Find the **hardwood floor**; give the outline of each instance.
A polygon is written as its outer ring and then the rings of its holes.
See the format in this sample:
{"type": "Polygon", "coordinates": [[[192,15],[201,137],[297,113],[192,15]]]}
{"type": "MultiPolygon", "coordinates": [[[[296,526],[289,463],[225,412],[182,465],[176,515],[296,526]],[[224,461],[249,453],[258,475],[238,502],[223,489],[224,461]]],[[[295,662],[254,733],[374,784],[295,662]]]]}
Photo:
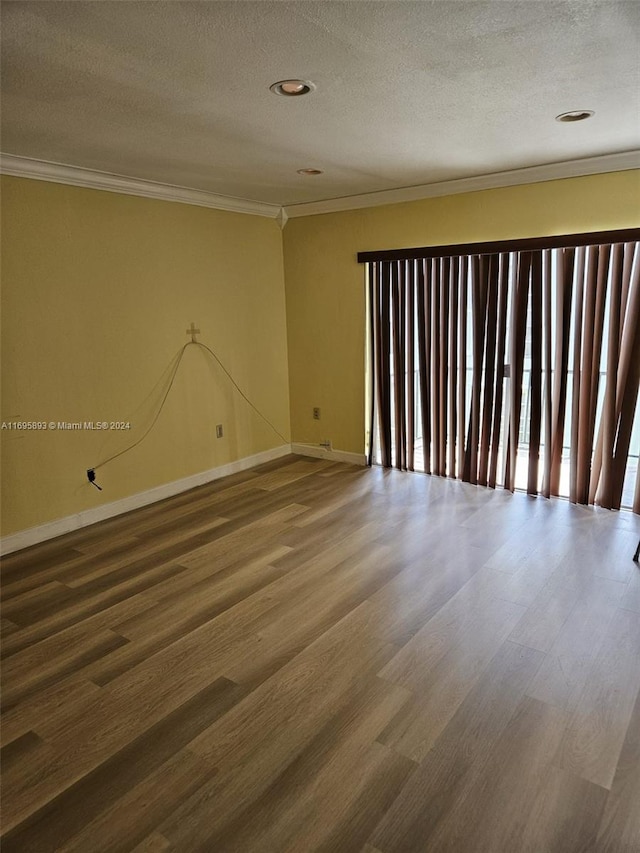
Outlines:
{"type": "Polygon", "coordinates": [[[7,557],[2,564],[3,708],[2,721],[3,853],[44,851],[226,853],[521,853],[631,853],[640,849],[640,570],[631,560],[640,532],[639,517],[472,487],[451,480],[289,457],[7,557]]]}

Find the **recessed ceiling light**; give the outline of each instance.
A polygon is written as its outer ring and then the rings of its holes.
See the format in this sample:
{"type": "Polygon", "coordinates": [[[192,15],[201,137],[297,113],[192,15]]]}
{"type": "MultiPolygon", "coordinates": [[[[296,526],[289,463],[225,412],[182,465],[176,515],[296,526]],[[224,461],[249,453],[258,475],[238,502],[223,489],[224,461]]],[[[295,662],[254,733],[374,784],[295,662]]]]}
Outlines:
{"type": "Polygon", "coordinates": [[[577,110],[563,113],[555,117],[558,122],[573,122],[582,121],[591,117],[594,115],[594,111],[590,110],[577,110]]]}
{"type": "Polygon", "coordinates": [[[306,176],[313,176],[322,174],[324,173],[320,170],[312,168],[306,168],[297,170],[298,174],[306,176]]]}
{"type": "Polygon", "coordinates": [[[274,83],[270,86],[270,90],[276,94],[291,97],[295,97],[308,94],[316,88],[314,84],[308,81],[297,79],[288,79],[274,83]]]}

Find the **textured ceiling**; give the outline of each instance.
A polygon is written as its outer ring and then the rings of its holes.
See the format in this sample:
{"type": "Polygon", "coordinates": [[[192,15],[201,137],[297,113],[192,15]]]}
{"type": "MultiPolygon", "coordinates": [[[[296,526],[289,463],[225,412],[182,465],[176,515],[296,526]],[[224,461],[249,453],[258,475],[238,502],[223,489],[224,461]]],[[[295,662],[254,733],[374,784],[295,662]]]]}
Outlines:
{"type": "Polygon", "coordinates": [[[547,1],[543,0],[472,2],[299,0],[295,2],[110,2],[24,1],[2,3],[2,150],[9,153],[278,204],[292,204],[473,176],[640,148],[640,2],[547,1]],[[318,90],[307,97],[287,99],[270,94],[269,84],[292,76],[314,81],[318,90]],[[595,109],[595,117],[583,123],[562,124],[553,120],[559,112],[578,109],[595,109]],[[295,171],[308,166],[324,170],[320,177],[300,177],[295,171]]]}

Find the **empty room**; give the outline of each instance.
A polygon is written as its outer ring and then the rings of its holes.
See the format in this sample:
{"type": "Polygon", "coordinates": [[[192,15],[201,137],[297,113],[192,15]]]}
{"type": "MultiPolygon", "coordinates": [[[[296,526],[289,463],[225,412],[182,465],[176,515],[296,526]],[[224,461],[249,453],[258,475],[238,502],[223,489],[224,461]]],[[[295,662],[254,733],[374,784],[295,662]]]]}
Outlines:
{"type": "Polygon", "coordinates": [[[1,179],[1,843],[9,853],[640,853],[640,3],[602,0],[220,0],[3,0],[1,179]]]}

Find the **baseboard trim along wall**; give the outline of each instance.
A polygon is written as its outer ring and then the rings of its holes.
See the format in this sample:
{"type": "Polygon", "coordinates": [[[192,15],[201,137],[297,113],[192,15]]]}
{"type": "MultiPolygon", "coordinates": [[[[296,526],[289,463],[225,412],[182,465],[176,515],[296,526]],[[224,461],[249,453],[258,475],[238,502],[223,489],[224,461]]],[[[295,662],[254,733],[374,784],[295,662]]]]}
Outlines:
{"type": "Polygon", "coordinates": [[[5,555],[96,523],[154,503],[204,484],[291,454],[309,456],[360,465],[365,465],[365,455],[297,444],[286,444],[248,457],[153,488],[119,500],[115,501],[3,537],[0,541],[0,553],[5,555]]]}
{"type": "Polygon", "coordinates": [[[291,445],[287,444],[269,450],[156,487],[115,501],[3,537],[0,541],[0,552],[4,555],[85,527],[107,519],[156,502],[218,479],[279,458],[292,453],[291,445]]]}
{"type": "Polygon", "coordinates": [[[338,450],[330,449],[317,445],[313,445],[293,443],[290,448],[294,454],[326,459],[363,466],[366,464],[366,459],[364,454],[350,452],[338,450]]]}

